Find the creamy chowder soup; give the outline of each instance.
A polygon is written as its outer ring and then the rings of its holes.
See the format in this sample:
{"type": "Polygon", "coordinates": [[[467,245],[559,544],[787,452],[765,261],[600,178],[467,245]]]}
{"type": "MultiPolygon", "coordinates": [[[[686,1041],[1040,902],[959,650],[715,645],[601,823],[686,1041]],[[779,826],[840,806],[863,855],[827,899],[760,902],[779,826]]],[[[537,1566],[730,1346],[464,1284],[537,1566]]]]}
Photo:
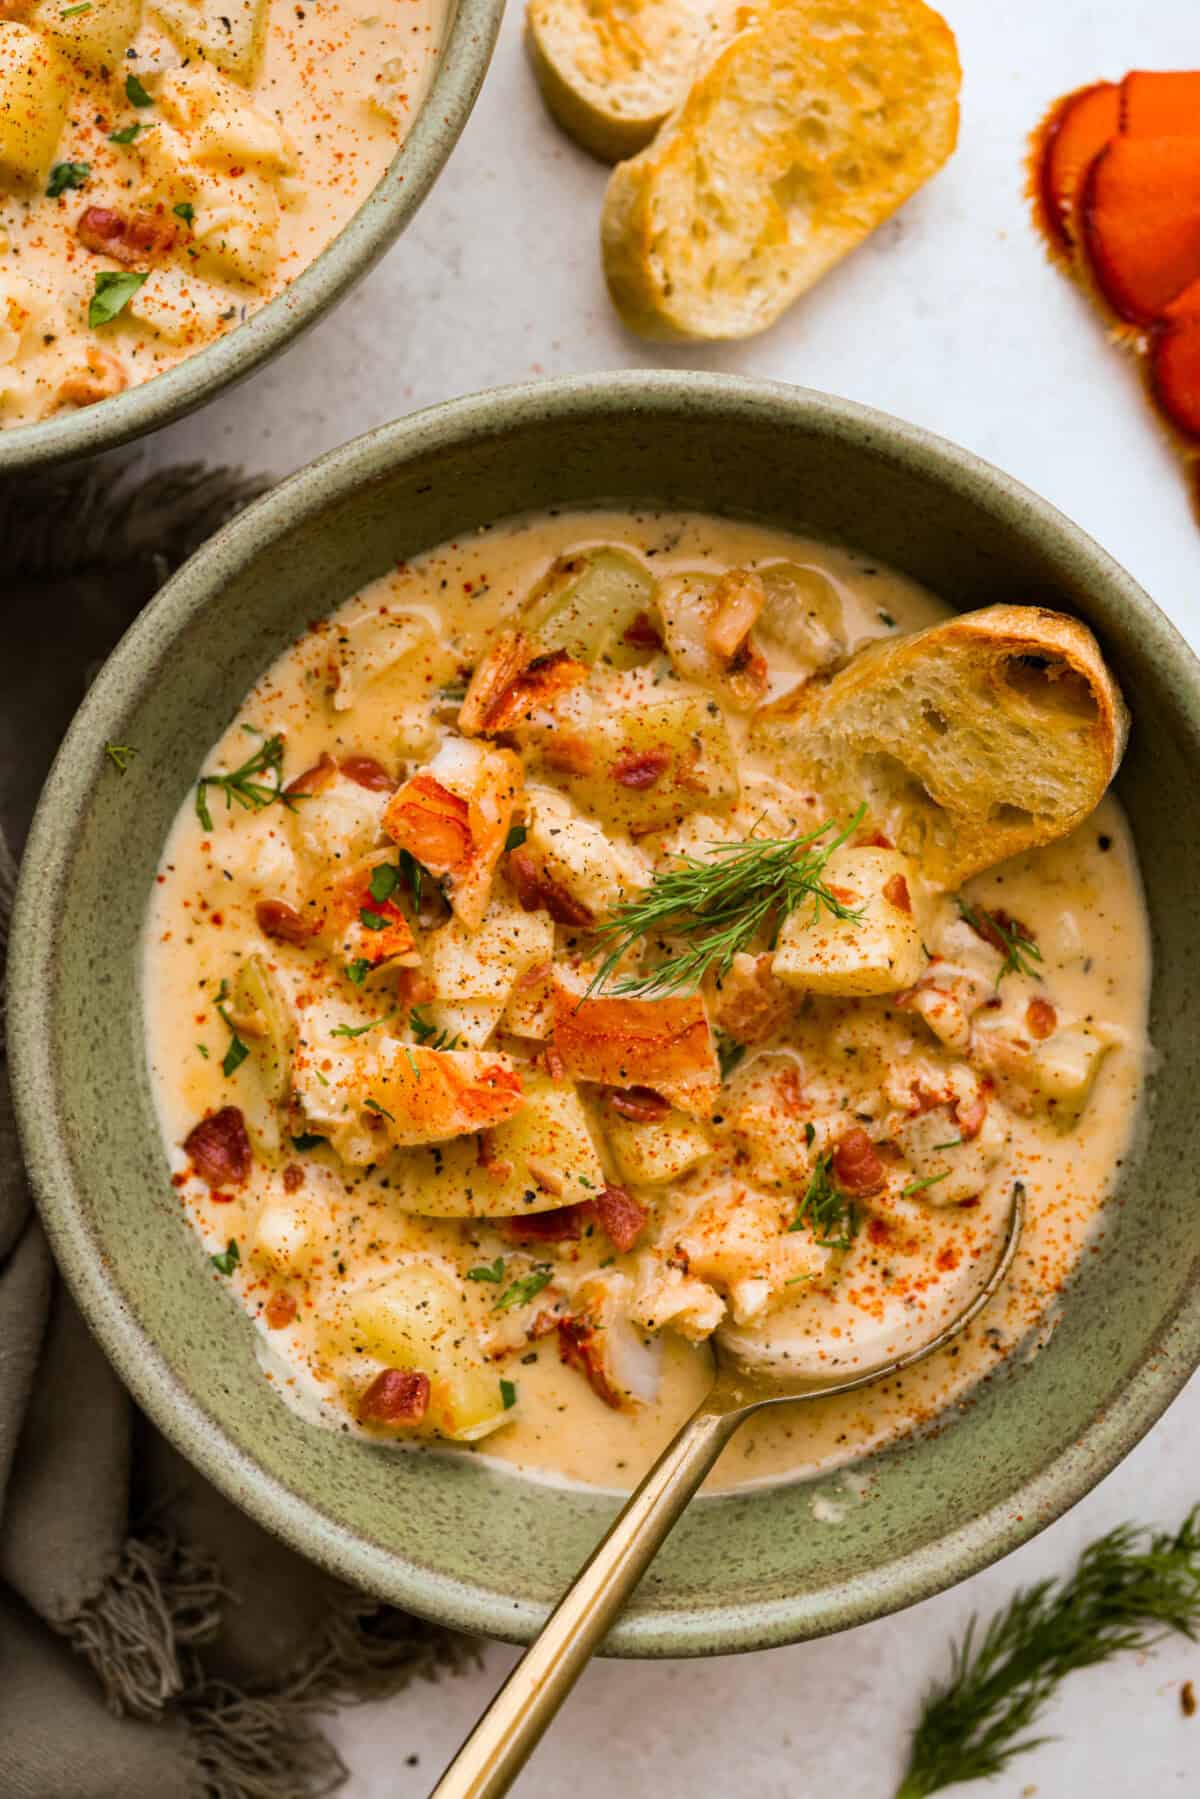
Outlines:
{"type": "Polygon", "coordinates": [[[833,1374],[930,1337],[987,1274],[1002,1240],[1015,1182],[1026,1189],[1030,1217],[1010,1283],[954,1349],[873,1390],[751,1423],[723,1456],[717,1482],[738,1483],[825,1468],[950,1411],[1007,1356],[1052,1326],[1055,1296],[1104,1226],[1102,1208],[1136,1118],[1144,1056],[1149,956],[1135,858],[1119,806],[1109,797],[1074,836],[975,878],[961,894],[935,891],[893,816],[831,817],[820,796],[789,780],[785,695],[873,639],[935,623],[945,610],[924,591],[858,557],[757,527],[696,516],[594,512],[534,517],[478,533],[401,565],[306,631],[253,688],[179,815],[164,853],[147,927],[144,978],[150,1061],[181,1214],[202,1238],[213,1274],[257,1321],[264,1377],[307,1414],[384,1444],[452,1440],[530,1470],[616,1487],[630,1486],[707,1387],[714,1334],[752,1360],[784,1339],[794,1365],[833,1374]],[[740,925],[725,953],[682,907],[714,905],[722,881],[740,925]],[[756,923],[745,911],[756,880],[777,897],[756,923]],[[795,888],[778,904],[781,862],[795,888]]]}
{"type": "Polygon", "coordinates": [[[292,281],[345,225],[389,164],[429,86],[441,34],[442,0],[82,0],[0,0],[0,423],[20,424],[103,399],[168,368],[238,324],[292,281]]]}

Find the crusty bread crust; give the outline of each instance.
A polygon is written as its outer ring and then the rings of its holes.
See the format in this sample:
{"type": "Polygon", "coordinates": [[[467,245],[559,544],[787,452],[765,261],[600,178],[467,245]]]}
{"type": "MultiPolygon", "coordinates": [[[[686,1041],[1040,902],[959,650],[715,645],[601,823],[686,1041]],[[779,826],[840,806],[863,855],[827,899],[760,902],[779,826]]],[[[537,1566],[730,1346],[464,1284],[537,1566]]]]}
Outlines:
{"type": "Polygon", "coordinates": [[[713,57],[648,149],[613,171],[601,222],[602,255],[611,298],[629,329],[658,340],[738,338],[762,330],[876,228],[941,167],[956,145],[961,74],[953,32],[923,0],[774,0],[713,57]]]}
{"type": "Polygon", "coordinates": [[[998,604],[913,634],[869,645],[837,672],[812,680],[759,719],[758,738],[793,780],[810,781],[840,813],[863,802],[898,846],[919,859],[924,873],[938,886],[951,890],[983,869],[1068,834],[1094,810],[1119,766],[1128,735],[1129,714],[1092,634],[1077,619],[1040,608],[998,604]]]}
{"type": "Polygon", "coordinates": [[[547,108],[558,124],[583,148],[610,164],[632,156],[649,144],[666,117],[682,101],[702,62],[734,33],[739,9],[749,17],[749,7],[739,8],[733,0],[539,0],[527,0],[526,44],[547,108]]]}

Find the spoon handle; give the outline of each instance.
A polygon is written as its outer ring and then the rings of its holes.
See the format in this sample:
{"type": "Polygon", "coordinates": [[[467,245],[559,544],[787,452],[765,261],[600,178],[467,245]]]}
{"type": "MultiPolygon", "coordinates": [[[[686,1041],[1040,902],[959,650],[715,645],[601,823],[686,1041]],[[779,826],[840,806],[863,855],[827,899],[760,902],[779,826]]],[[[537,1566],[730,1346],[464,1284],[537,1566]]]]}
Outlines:
{"type": "Polygon", "coordinates": [[[681,1429],[639,1485],[548,1620],[541,1633],[509,1677],[445,1771],[429,1799],[497,1799],[506,1794],[665,1539],[745,1414],[712,1410],[707,1400],[681,1429]]]}

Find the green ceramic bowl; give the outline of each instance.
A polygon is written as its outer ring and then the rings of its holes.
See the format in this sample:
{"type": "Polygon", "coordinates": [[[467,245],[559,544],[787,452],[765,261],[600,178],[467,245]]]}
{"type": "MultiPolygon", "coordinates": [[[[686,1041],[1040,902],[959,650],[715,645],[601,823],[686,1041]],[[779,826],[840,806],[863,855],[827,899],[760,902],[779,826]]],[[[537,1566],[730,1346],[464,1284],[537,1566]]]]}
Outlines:
{"type": "Polygon", "coordinates": [[[0,476],[105,451],[162,428],[245,378],[326,314],[368,272],[410,222],[449,157],[476,100],[490,60],[504,10],[504,0],[447,0],[447,24],[433,83],[407,137],[382,177],[343,230],[286,290],[235,329],[166,372],[96,405],[0,432],[0,476]]]}
{"type": "Polygon", "coordinates": [[[945,1587],[1015,1547],[1091,1489],[1158,1417],[1200,1358],[1200,1220],[1192,1171],[1199,1161],[1200,850],[1179,823],[1191,815],[1200,756],[1200,665],[1136,584],[1065,518],[997,471],[924,432],[839,400],[795,389],[703,375],[630,373],[518,388],[442,405],[329,454],[249,509],[188,563],[133,626],[93,685],[50,776],[23,865],[10,963],[12,1065],[26,1154],[56,1253],[88,1320],[138,1401],[185,1454],[257,1519],[346,1580],[415,1611],[494,1636],[526,1641],[615,1511],[611,1497],[542,1485],[450,1455],[403,1456],[305,1424],[277,1401],[256,1368],[251,1325],[207,1273],[197,1241],[181,1226],[150,1102],[139,1013],[138,936],[163,837],[205,754],[258,674],[306,623],[392,564],[450,536],[530,507],[652,500],[755,518],[868,550],[966,608],[1014,598],[1069,609],[1094,626],[1121,680],[1137,723],[1119,782],[1146,873],[1156,961],[1152,1029],[1159,1056],[1150,1120],[1111,1207],[1104,1241],[1069,1293],[1049,1347],[991,1380],[945,1431],[870,1458],[871,1496],[832,1531],[813,1522],[814,1482],[697,1501],[665,1547],[609,1645],[615,1653],[677,1656],[763,1647],[857,1624],[945,1587]],[[140,750],[124,778],[103,755],[106,739],[140,750]]]}

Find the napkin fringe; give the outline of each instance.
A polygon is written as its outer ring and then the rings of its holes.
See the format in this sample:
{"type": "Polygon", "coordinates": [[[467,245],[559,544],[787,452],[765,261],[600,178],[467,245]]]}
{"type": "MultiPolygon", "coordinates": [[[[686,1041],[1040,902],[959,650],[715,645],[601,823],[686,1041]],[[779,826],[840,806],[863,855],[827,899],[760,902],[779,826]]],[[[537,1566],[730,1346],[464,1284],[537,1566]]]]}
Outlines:
{"type": "Polygon", "coordinates": [[[319,1730],[309,1706],[283,1697],[250,1697],[231,1687],[213,1683],[186,1707],[186,1720],[198,1769],[193,1799],[328,1799],[343,1783],[348,1772],[339,1754],[319,1730]]]}
{"type": "Polygon", "coordinates": [[[228,1595],[214,1560],[185,1545],[165,1530],[153,1528],[144,1535],[127,1538],[115,1573],[70,1622],[65,1632],[73,1648],[87,1659],[101,1683],[110,1712],[146,1719],[157,1717],[166,1703],[183,1692],[191,1680],[187,1652],[216,1638],[220,1630],[222,1603],[228,1595]]]}

